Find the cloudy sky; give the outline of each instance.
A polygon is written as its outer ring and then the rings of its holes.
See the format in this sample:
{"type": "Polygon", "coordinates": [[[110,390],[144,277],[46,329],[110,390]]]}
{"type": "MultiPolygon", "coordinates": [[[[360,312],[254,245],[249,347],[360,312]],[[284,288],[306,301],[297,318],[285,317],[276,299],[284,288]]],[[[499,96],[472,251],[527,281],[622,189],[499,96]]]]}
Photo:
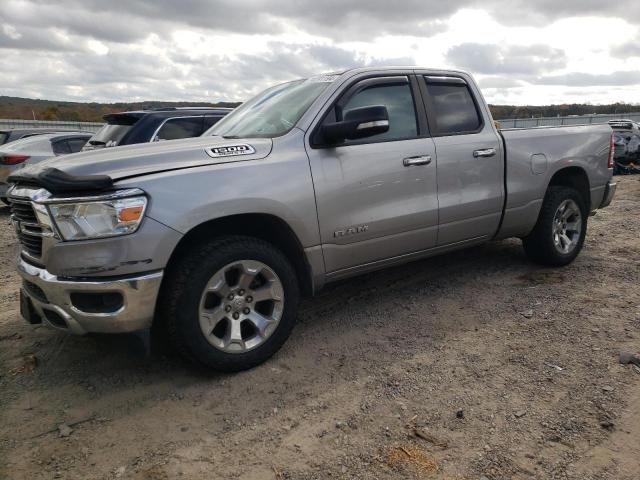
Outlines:
{"type": "Polygon", "coordinates": [[[137,100],[242,101],[271,84],[312,74],[365,65],[415,65],[466,69],[475,74],[487,99],[494,104],[537,104],[578,102],[607,103],[618,101],[640,103],[640,1],[565,0],[369,0],[365,1],[323,0],[2,0],[0,8],[0,95],[66,100],[110,102],[137,100]]]}

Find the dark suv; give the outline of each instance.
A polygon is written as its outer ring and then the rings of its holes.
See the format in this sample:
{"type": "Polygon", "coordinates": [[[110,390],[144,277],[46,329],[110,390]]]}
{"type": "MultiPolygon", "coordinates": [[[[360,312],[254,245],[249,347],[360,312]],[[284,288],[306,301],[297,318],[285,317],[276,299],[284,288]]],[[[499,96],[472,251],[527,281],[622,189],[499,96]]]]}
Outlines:
{"type": "Polygon", "coordinates": [[[228,108],[198,107],[174,107],[149,110],[133,111],[108,114],[103,117],[106,123],[88,142],[83,149],[84,151],[100,148],[194,137],[199,136],[232,110],[228,108]]]}

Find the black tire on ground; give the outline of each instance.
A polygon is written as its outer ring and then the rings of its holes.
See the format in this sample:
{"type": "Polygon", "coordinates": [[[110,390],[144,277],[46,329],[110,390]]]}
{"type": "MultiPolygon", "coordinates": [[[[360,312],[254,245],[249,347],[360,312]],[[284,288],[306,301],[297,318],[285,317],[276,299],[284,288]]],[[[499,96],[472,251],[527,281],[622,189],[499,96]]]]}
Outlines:
{"type": "Polygon", "coordinates": [[[588,209],[585,201],[578,191],[570,187],[558,186],[550,186],[545,196],[537,222],[532,232],[523,239],[523,245],[526,253],[532,261],[547,266],[563,266],[572,262],[580,252],[583,246],[587,229],[588,209]],[[563,253],[554,243],[553,227],[555,215],[559,207],[566,200],[574,200],[580,209],[582,222],[577,244],[569,253],[563,253]]]}
{"type": "Polygon", "coordinates": [[[231,372],[249,369],[262,363],[275,354],[288,338],[295,324],[297,307],[300,295],[298,281],[295,271],[283,253],[269,243],[252,237],[238,236],[227,236],[197,245],[175,262],[173,267],[168,268],[158,304],[161,325],[177,350],[189,359],[202,366],[218,371],[231,372]],[[206,285],[214,274],[227,265],[240,260],[251,260],[261,262],[270,268],[276,273],[282,284],[284,295],[284,308],[281,319],[273,333],[261,345],[242,353],[228,353],[214,347],[206,338],[200,326],[199,317],[200,300],[206,285]]]}

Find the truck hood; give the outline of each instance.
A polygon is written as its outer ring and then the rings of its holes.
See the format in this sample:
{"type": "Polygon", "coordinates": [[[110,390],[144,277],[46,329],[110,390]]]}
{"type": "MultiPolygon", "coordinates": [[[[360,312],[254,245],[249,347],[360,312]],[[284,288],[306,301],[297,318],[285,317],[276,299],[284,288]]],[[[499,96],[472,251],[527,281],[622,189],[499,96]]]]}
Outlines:
{"type": "Polygon", "coordinates": [[[226,139],[215,136],[209,136],[108,148],[67,155],[63,157],[54,157],[22,170],[21,177],[35,176],[47,169],[54,168],[72,176],[106,175],[114,181],[125,178],[149,174],[162,171],[232,162],[263,159],[270,154],[272,147],[272,140],[263,138],[239,139],[226,139]]]}

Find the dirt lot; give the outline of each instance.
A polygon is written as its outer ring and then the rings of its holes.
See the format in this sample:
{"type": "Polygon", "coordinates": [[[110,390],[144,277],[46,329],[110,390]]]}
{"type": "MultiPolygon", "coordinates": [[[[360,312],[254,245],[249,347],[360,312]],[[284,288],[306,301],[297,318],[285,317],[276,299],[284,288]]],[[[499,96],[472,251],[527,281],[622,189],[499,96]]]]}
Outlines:
{"type": "Polygon", "coordinates": [[[516,479],[636,479],[640,470],[640,368],[618,364],[619,351],[640,351],[640,178],[624,177],[613,205],[591,219],[586,247],[574,265],[558,270],[540,268],[526,261],[518,241],[499,242],[333,285],[301,308],[299,325],[283,350],[264,366],[237,375],[209,375],[164,352],[145,356],[137,335],[73,337],[24,324],[18,316],[18,279],[11,265],[15,244],[6,209],[0,213],[2,247],[0,279],[0,479],[97,478],[168,479],[180,478],[271,479],[353,478],[516,479]]]}

